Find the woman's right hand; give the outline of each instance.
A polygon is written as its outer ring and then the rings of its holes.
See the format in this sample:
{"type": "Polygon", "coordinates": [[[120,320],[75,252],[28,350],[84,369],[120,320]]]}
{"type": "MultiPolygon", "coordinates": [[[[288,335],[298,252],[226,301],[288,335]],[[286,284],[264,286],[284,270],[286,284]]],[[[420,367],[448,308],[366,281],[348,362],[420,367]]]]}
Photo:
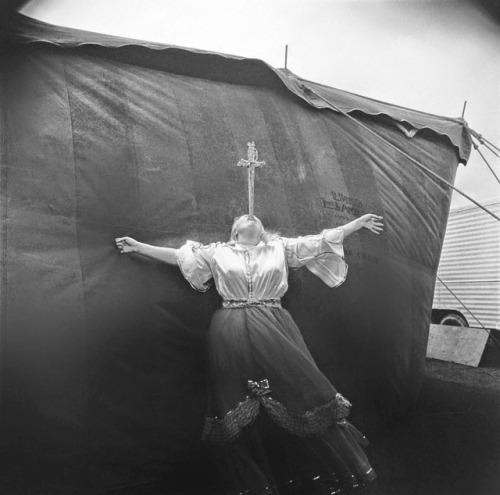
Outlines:
{"type": "Polygon", "coordinates": [[[131,253],[138,252],[139,250],[140,243],[134,239],[130,237],[123,237],[119,238],[116,238],[115,241],[117,247],[120,251],[120,253],[131,253]]]}

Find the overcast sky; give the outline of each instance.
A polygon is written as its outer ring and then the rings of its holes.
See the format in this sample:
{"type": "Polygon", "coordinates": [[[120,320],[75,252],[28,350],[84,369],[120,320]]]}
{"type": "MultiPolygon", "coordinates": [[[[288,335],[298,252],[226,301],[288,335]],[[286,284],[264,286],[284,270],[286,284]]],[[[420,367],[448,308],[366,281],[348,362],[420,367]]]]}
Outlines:
{"type": "MultiPolygon", "coordinates": [[[[471,127],[500,147],[500,26],[478,8],[473,0],[164,0],[33,0],[24,8],[23,13],[54,24],[128,37],[261,59],[275,67],[284,67],[284,46],[288,43],[288,68],[300,77],[388,102],[448,117],[460,117],[465,99],[467,103],[465,118],[471,127]]],[[[477,153],[473,155],[466,167],[460,166],[455,185],[482,203],[489,199],[500,198],[500,186],[477,153]]],[[[500,159],[486,151],[482,151],[500,177],[500,159]]],[[[455,194],[452,203],[457,206],[470,203],[455,194]]]]}

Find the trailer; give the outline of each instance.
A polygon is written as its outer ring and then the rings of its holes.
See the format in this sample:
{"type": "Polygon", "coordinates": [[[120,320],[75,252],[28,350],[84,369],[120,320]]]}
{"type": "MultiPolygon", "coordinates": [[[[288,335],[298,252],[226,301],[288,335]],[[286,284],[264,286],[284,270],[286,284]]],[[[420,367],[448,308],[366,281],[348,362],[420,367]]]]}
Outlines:
{"type": "MultiPolygon", "coordinates": [[[[447,226],[438,270],[433,302],[431,321],[437,324],[458,326],[481,327],[500,330],[500,222],[475,205],[451,209],[447,226]]],[[[496,198],[485,202],[483,206],[496,215],[500,215],[500,200],[496,198]]]]}

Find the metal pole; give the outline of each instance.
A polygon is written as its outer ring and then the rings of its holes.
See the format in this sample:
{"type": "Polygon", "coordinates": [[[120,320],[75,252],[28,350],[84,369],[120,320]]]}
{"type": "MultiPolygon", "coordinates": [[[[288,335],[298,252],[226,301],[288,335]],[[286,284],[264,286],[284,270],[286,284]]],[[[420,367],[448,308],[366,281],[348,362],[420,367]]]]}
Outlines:
{"type": "Polygon", "coordinates": [[[288,50],[288,46],[286,43],[285,48],[285,61],[284,68],[287,69],[288,50]]]}
{"type": "Polygon", "coordinates": [[[461,118],[463,119],[464,117],[465,112],[467,103],[467,101],[464,101],[463,109],[461,118]]]}

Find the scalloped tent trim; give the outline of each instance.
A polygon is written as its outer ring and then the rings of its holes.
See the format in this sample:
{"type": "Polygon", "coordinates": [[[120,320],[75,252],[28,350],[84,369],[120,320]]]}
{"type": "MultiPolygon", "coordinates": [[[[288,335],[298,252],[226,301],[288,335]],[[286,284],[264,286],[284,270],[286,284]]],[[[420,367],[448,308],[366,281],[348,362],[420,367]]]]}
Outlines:
{"type": "Polygon", "coordinates": [[[18,13],[4,38],[7,43],[35,44],[44,43],[130,64],[199,78],[224,81],[229,83],[262,86],[283,87],[314,108],[330,110],[351,115],[358,113],[373,117],[386,116],[393,120],[396,127],[410,139],[420,131],[425,129],[447,138],[456,149],[460,162],[465,164],[469,158],[472,146],[470,132],[464,119],[440,116],[395,105],[300,78],[287,69],[276,69],[261,60],[240,57],[232,55],[120,37],[52,25],[28,17],[18,13]]]}

